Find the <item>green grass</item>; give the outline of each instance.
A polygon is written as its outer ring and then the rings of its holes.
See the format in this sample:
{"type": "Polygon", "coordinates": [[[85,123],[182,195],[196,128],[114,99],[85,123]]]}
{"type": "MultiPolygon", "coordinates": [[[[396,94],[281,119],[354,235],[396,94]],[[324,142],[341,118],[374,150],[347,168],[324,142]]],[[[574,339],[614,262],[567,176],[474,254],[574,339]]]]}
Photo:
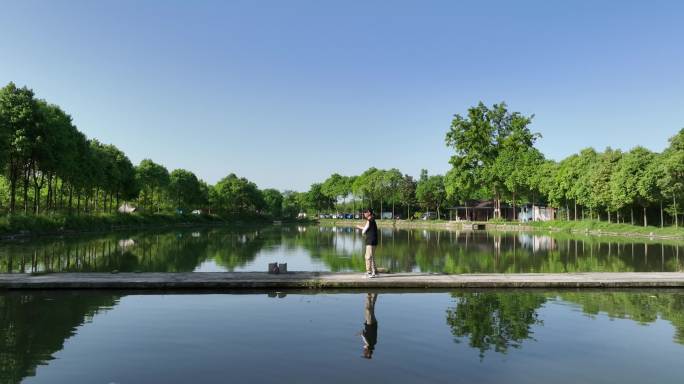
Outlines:
{"type": "MultiPolygon", "coordinates": [[[[636,225],[611,223],[603,221],[592,220],[576,221],[566,221],[562,220],[543,222],[537,222],[521,223],[517,221],[508,221],[501,219],[490,219],[486,224],[515,225],[522,224],[520,225],[531,227],[536,230],[551,230],[572,233],[577,233],[598,234],[599,232],[609,235],[620,235],[627,236],[631,235],[648,236],[650,235],[684,239],[684,228],[676,228],[672,226],[663,228],[652,226],[645,227],[636,225]]],[[[396,221],[399,226],[430,228],[437,227],[449,222],[442,220],[431,220],[427,221],[417,220],[410,221],[402,220],[396,221]]],[[[318,221],[322,225],[331,225],[358,224],[362,220],[322,219],[318,221]]],[[[379,225],[391,225],[392,220],[383,220],[378,221],[379,225]]]]}
{"type": "Polygon", "coordinates": [[[57,233],[67,231],[78,231],[89,232],[106,231],[119,228],[151,227],[158,226],[189,224],[216,224],[228,221],[214,215],[182,215],[159,213],[161,214],[143,214],[139,213],[129,214],[117,214],[69,215],[62,214],[44,215],[21,215],[17,214],[0,217],[0,234],[4,235],[25,233],[34,234],[40,234],[57,233]]]}
{"type": "Polygon", "coordinates": [[[684,237],[684,228],[676,228],[672,226],[663,228],[652,226],[642,226],[593,220],[583,220],[573,221],[555,220],[557,221],[539,222],[534,222],[528,223],[530,226],[539,229],[548,229],[572,232],[596,232],[625,233],[647,235],[651,234],[661,236],[675,236],[684,237]]]}

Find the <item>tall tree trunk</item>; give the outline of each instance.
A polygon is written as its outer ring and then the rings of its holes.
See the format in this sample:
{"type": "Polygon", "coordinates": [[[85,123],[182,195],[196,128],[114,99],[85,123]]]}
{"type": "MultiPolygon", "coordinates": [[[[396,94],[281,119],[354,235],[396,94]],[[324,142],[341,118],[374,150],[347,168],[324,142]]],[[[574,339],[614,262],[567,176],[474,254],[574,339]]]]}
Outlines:
{"type": "Polygon", "coordinates": [[[10,181],[10,213],[14,213],[15,212],[16,204],[16,178],[11,178],[10,181]]]}
{"type": "Polygon", "coordinates": [[[24,202],[23,200],[24,206],[24,214],[28,214],[28,197],[29,175],[29,167],[25,166],[23,178],[23,194],[24,202]]]}
{"type": "Polygon", "coordinates": [[[497,206],[498,218],[501,219],[502,217],[501,199],[501,197],[499,194],[497,197],[497,206]]]}
{"type": "Polygon", "coordinates": [[[73,187],[74,189],[73,185],[69,185],[69,193],[68,206],[69,214],[72,214],[73,212],[73,187]]]}
{"type": "Polygon", "coordinates": [[[677,210],[676,197],[674,191],[673,193],[673,202],[674,214],[674,218],[675,228],[678,228],[678,214],[677,210]]]}
{"type": "Polygon", "coordinates": [[[647,227],[647,213],[646,206],[643,206],[643,219],[644,227],[647,227]]]}
{"type": "Polygon", "coordinates": [[[574,199],[574,220],[577,221],[577,201],[578,200],[574,199]]]}
{"type": "Polygon", "coordinates": [[[40,210],[40,193],[44,184],[45,180],[45,174],[41,171],[40,182],[39,184],[36,176],[35,163],[34,164],[32,174],[33,183],[34,189],[34,214],[38,214],[40,210]]]}
{"type": "Polygon", "coordinates": [[[661,197],[660,202],[660,227],[663,228],[664,226],[664,218],[663,205],[663,201],[661,197]]]}
{"type": "Polygon", "coordinates": [[[10,173],[9,177],[10,185],[10,212],[11,214],[15,213],[16,209],[16,199],[17,185],[19,174],[16,159],[10,158],[9,165],[10,163],[10,173]]]}
{"type": "Polygon", "coordinates": [[[53,175],[49,174],[47,179],[47,193],[45,201],[45,211],[49,213],[51,205],[51,201],[52,195],[51,197],[52,189],[52,176],[53,175]]]}
{"type": "Polygon", "coordinates": [[[34,183],[33,190],[34,188],[33,205],[33,211],[36,216],[39,212],[39,193],[38,188],[34,183]]]}
{"type": "Polygon", "coordinates": [[[66,185],[64,180],[61,180],[61,184],[60,188],[61,192],[60,191],[59,205],[62,210],[64,207],[65,189],[66,185]]]}
{"type": "Polygon", "coordinates": [[[59,183],[60,181],[59,179],[56,175],[54,179],[53,194],[53,200],[52,204],[53,208],[55,211],[60,208],[61,202],[62,197],[58,188],[59,183]]]}
{"type": "Polygon", "coordinates": [[[513,219],[511,220],[515,221],[517,220],[517,216],[516,201],[516,195],[514,191],[513,193],[513,197],[512,201],[513,209],[513,219]]]}

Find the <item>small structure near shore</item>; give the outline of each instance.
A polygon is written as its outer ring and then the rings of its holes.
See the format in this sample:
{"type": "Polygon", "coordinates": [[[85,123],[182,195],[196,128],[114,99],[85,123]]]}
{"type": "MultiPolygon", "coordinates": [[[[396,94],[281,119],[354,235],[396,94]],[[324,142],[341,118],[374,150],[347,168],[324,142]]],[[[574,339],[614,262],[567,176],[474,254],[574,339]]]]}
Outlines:
{"type": "MultiPolygon", "coordinates": [[[[509,204],[501,203],[501,218],[511,221],[518,220],[522,222],[535,221],[549,221],[554,219],[556,212],[555,208],[535,205],[524,205],[520,207],[514,207],[509,204]]],[[[485,222],[495,217],[496,210],[495,205],[493,200],[485,200],[481,201],[473,201],[469,202],[464,206],[457,206],[448,208],[450,211],[450,220],[481,221],[485,222]]]]}
{"type": "Polygon", "coordinates": [[[138,208],[132,205],[127,202],[125,202],[118,208],[118,212],[121,213],[129,214],[135,212],[137,209],[138,208]]]}
{"type": "Polygon", "coordinates": [[[274,274],[287,273],[287,263],[279,263],[275,262],[273,263],[269,263],[268,268],[268,273],[270,274],[274,274]]]}

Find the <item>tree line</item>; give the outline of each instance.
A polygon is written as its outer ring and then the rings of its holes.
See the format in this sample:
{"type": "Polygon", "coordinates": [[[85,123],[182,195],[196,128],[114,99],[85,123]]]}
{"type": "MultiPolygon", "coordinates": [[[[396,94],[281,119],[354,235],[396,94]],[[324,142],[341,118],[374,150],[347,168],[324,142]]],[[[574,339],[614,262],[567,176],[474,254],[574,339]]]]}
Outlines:
{"type": "Polygon", "coordinates": [[[37,98],[32,90],[10,83],[0,90],[0,168],[4,171],[0,179],[0,210],[8,213],[39,214],[51,213],[88,214],[115,212],[123,201],[136,202],[139,208],[149,212],[174,211],[185,212],[198,209],[225,215],[281,215],[282,194],[276,190],[259,190],[255,183],[231,173],[212,186],[197,177],[193,172],[183,169],[168,170],[164,166],[149,159],[142,160],[137,166],[116,146],[87,138],[73,123],[71,116],[58,106],[37,98]]]}
{"type": "Polygon", "coordinates": [[[342,176],[335,173],[321,183],[315,183],[305,195],[300,197],[302,205],[314,210],[333,209],[335,204],[348,209],[344,202],[349,197],[353,202],[378,208],[383,212],[388,207],[406,212],[405,217],[411,217],[411,209],[435,210],[441,218],[441,211],[447,206],[461,205],[466,207],[474,201],[489,200],[493,201],[493,216],[502,218],[503,204],[513,207],[530,204],[551,206],[559,209],[559,218],[577,220],[586,218],[647,225],[654,220],[662,227],[667,223],[679,225],[684,197],[684,128],[669,139],[669,146],[659,154],[638,146],[626,152],[608,147],[602,153],[590,147],[559,161],[548,159],[534,146],[541,134],[529,130],[533,117],[509,111],[505,103],[496,104],[490,107],[480,103],[468,110],[465,116],[455,115],[445,138],[446,145],[455,151],[449,162],[452,168],[444,175],[428,175],[424,169],[418,180],[396,169],[385,170],[370,168],[358,176],[342,176]]]}
{"type": "Polygon", "coordinates": [[[148,158],[136,165],[116,146],[88,138],[74,125],[71,117],[58,106],[37,98],[32,90],[10,83],[0,90],[0,169],[0,212],[31,214],[55,213],[84,214],[114,212],[123,201],[131,201],[146,212],[164,212],[200,210],[227,216],[264,215],[275,217],[295,217],[301,212],[357,212],[362,206],[410,218],[423,211],[434,211],[442,218],[445,208],[457,205],[466,206],[485,199],[493,202],[493,216],[501,218],[504,207],[519,207],[524,204],[546,205],[558,208],[562,219],[575,220],[587,218],[646,225],[650,223],[679,225],[684,197],[684,128],[670,138],[668,147],[659,154],[639,146],[626,152],[610,148],[600,151],[588,148],[559,161],[548,159],[534,146],[541,135],[529,130],[533,117],[510,111],[504,102],[487,107],[482,103],[470,108],[464,116],[454,115],[444,143],[454,151],[450,161],[451,169],[443,175],[429,175],[424,169],[417,179],[396,169],[369,168],[359,175],[346,176],[335,173],[304,192],[259,189],[255,183],[231,173],[211,186],[187,169],[170,170],[148,158]]]}

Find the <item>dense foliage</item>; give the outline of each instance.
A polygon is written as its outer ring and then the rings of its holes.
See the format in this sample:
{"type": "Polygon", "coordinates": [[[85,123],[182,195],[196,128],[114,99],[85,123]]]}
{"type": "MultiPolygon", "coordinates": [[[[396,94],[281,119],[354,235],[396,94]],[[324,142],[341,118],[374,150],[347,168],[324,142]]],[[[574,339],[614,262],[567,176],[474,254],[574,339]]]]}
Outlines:
{"type": "Polygon", "coordinates": [[[0,179],[0,210],[13,215],[59,214],[76,215],[116,212],[123,202],[131,202],[139,210],[150,213],[170,212],[183,213],[197,212],[206,213],[214,212],[229,215],[281,215],[282,207],[274,208],[272,204],[282,204],[282,194],[276,190],[260,191],[254,183],[231,174],[211,187],[189,170],[177,169],[171,171],[149,159],[144,159],[135,167],[123,152],[113,145],[100,143],[97,139],[89,139],[77,129],[69,115],[57,106],[36,98],[32,90],[11,83],[0,89],[0,166],[4,171],[0,179]]]}
{"type": "MultiPolygon", "coordinates": [[[[450,160],[451,168],[444,176],[436,175],[428,176],[424,169],[417,183],[396,169],[386,170],[370,168],[360,175],[347,177],[334,174],[322,184],[337,187],[325,188],[321,197],[339,202],[340,198],[351,198],[354,208],[358,200],[363,205],[386,211],[385,207],[391,204],[393,213],[397,207],[410,218],[412,208],[438,212],[439,217],[445,217],[440,212],[445,206],[466,205],[471,201],[492,200],[494,217],[501,217],[502,203],[515,207],[525,204],[552,206],[559,209],[558,218],[569,220],[594,219],[636,224],[680,225],[684,199],[684,128],[670,138],[668,147],[660,154],[638,146],[627,152],[607,148],[601,153],[590,147],[559,161],[547,160],[534,144],[540,136],[529,129],[533,116],[527,117],[517,112],[509,112],[505,103],[496,104],[490,108],[481,103],[469,109],[466,116],[455,115],[446,137],[446,144],[455,150],[450,160]]],[[[338,209],[350,209],[349,204],[338,204],[338,209]]],[[[320,208],[313,204],[308,208],[320,208]]]]}
{"type": "Polygon", "coordinates": [[[0,89],[0,168],[4,171],[0,179],[0,210],[12,214],[95,214],[113,212],[124,202],[133,202],[139,210],[149,213],[181,213],[198,212],[234,216],[295,217],[303,212],[356,212],[362,207],[371,207],[378,211],[408,218],[426,211],[436,212],[438,217],[446,217],[444,208],[485,200],[491,200],[495,219],[501,216],[503,203],[516,208],[524,204],[548,205],[559,209],[559,217],[567,220],[594,219],[636,224],[679,225],[684,201],[684,128],[672,137],[667,148],[660,154],[638,146],[627,152],[610,148],[601,152],[588,148],[559,161],[547,160],[534,144],[540,135],[529,130],[533,117],[509,111],[505,102],[488,107],[481,103],[468,109],[466,116],[455,115],[446,134],[446,145],[455,151],[450,160],[451,169],[443,175],[428,175],[425,169],[417,180],[395,168],[387,169],[369,168],[359,175],[345,176],[335,173],[321,182],[313,184],[308,192],[261,190],[253,182],[231,173],[214,185],[208,185],[189,170],[177,169],[171,171],[149,159],[142,160],[136,167],[118,147],[88,138],[75,127],[70,116],[59,107],[36,98],[32,90],[11,84],[0,89]]]}

